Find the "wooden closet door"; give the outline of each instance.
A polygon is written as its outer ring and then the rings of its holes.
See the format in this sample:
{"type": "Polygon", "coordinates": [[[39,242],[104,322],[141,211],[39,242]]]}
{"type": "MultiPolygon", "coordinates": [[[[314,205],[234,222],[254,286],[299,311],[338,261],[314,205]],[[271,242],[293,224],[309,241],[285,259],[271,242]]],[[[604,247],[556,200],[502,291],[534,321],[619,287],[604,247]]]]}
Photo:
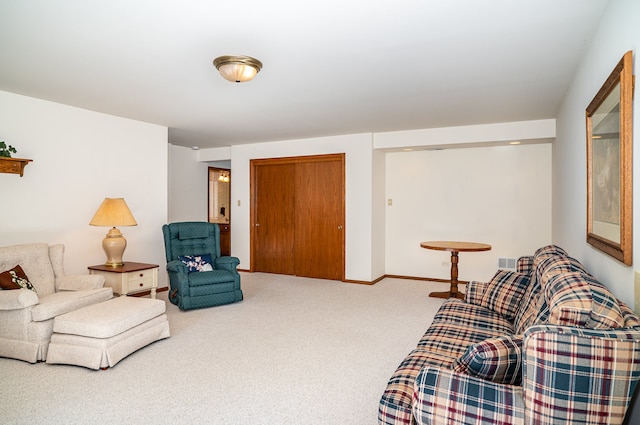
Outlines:
{"type": "Polygon", "coordinates": [[[295,203],[296,215],[295,248],[295,274],[300,276],[338,280],[342,280],[344,267],[343,256],[344,237],[343,210],[343,162],[339,160],[321,160],[297,163],[296,172],[296,190],[295,203]]]}
{"type": "Polygon", "coordinates": [[[256,205],[252,257],[255,272],[279,273],[293,275],[295,271],[294,239],[295,235],[295,164],[266,164],[255,167],[255,173],[253,181],[255,201],[256,205]]]}
{"type": "Polygon", "coordinates": [[[253,229],[251,239],[251,271],[276,273],[337,280],[342,280],[344,276],[344,154],[318,156],[251,160],[251,180],[253,229]]]}

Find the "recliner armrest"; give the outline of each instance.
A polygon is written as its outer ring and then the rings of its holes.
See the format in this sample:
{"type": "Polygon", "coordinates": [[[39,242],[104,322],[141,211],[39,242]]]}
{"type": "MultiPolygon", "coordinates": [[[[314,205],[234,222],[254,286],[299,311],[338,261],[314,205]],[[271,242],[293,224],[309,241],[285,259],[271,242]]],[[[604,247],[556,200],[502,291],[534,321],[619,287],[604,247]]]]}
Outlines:
{"type": "Polygon", "coordinates": [[[16,310],[25,308],[39,304],[39,298],[36,292],[26,289],[18,289],[14,290],[0,290],[0,310],[16,310]]]}
{"type": "Polygon", "coordinates": [[[177,260],[173,260],[169,262],[168,261],[166,268],[167,272],[174,272],[187,274],[188,272],[187,266],[181,261],[177,260]]]}
{"type": "Polygon", "coordinates": [[[227,270],[233,272],[237,272],[236,268],[240,263],[239,258],[230,256],[222,256],[214,259],[214,267],[217,269],[227,270]]]}
{"type": "Polygon", "coordinates": [[[104,287],[104,276],[100,275],[68,275],[62,277],[56,278],[55,284],[56,288],[56,291],[73,291],[97,289],[104,287]]]}

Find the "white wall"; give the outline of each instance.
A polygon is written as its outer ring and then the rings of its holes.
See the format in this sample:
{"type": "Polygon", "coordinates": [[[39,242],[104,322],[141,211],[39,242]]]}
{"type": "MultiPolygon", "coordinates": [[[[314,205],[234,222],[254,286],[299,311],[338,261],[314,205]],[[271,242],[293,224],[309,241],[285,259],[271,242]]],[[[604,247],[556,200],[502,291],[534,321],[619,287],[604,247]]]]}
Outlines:
{"type": "MultiPolygon", "coordinates": [[[[345,152],[347,170],[346,279],[370,282],[386,274],[447,278],[450,268],[441,264],[447,261],[418,247],[421,240],[436,239],[432,232],[425,232],[424,205],[435,214],[431,225],[438,228],[441,239],[487,240],[494,246],[490,253],[462,254],[465,262],[460,271],[461,279],[488,280],[497,269],[497,258],[532,254],[538,247],[551,242],[551,147],[550,143],[525,145],[514,147],[479,147],[434,152],[388,153],[383,151],[404,146],[429,146],[435,143],[462,146],[483,146],[492,136],[500,140],[550,141],[555,135],[555,119],[514,123],[341,136],[245,145],[198,151],[198,161],[232,160],[232,255],[240,257],[242,269],[250,268],[250,194],[249,165],[251,159],[323,154],[345,152]],[[455,200],[475,212],[463,211],[453,214],[445,205],[455,200]],[[408,206],[395,203],[392,209],[386,206],[388,197],[409,198],[408,206]],[[460,199],[450,200],[450,190],[442,192],[443,180],[446,187],[455,186],[460,199]],[[436,159],[435,168],[425,162],[425,158],[436,159]],[[411,170],[417,171],[418,177],[405,175],[411,170]],[[493,184],[497,187],[494,192],[485,193],[493,184]],[[423,193],[426,187],[432,187],[432,193],[423,193]],[[469,179],[470,170],[475,170],[475,175],[469,179]],[[434,209],[433,204],[441,205],[441,209],[434,209]],[[449,171],[460,168],[457,174],[449,171]]],[[[180,167],[190,166],[187,159],[180,167]]]]}
{"type": "Polygon", "coordinates": [[[373,195],[372,200],[372,242],[373,246],[372,253],[372,275],[374,279],[386,275],[386,261],[385,257],[386,235],[385,229],[386,223],[386,157],[385,153],[379,150],[373,150],[373,157],[372,184],[373,195]]]}
{"type": "Polygon", "coordinates": [[[536,249],[551,242],[551,143],[527,145],[387,153],[386,170],[386,197],[392,200],[392,205],[386,207],[386,274],[447,279],[450,275],[450,253],[420,249],[420,242],[431,240],[455,240],[487,243],[493,246],[490,252],[460,253],[459,274],[461,280],[473,280],[488,281],[496,271],[499,257],[515,258],[532,254],[536,249]]]}
{"type": "MultiPolygon", "coordinates": [[[[634,306],[634,284],[633,271],[638,268],[640,256],[640,238],[637,224],[635,227],[633,241],[634,246],[633,267],[626,266],[594,248],[586,242],[586,135],[585,110],[613,69],[626,51],[633,50],[635,63],[640,43],[640,3],[636,0],[618,0],[609,2],[599,24],[598,30],[587,47],[587,51],[575,73],[572,85],[559,111],[557,118],[557,141],[554,145],[553,158],[553,240],[585,264],[589,271],[610,288],[616,296],[630,305],[634,306]]],[[[637,148],[634,154],[634,217],[640,217],[640,157],[637,148]]],[[[638,91],[636,86],[634,102],[634,128],[636,141],[640,130],[638,91]]],[[[640,312],[640,306],[636,305],[635,309],[640,312]]]]}
{"type": "MultiPolygon", "coordinates": [[[[15,156],[34,160],[26,167],[24,177],[12,174],[0,174],[0,192],[3,200],[0,210],[0,246],[35,242],[62,243],[66,246],[65,267],[68,274],[87,273],[87,266],[104,263],[106,258],[100,243],[107,232],[107,228],[89,226],[89,222],[105,197],[124,197],[139,226],[119,228],[129,243],[123,256],[125,260],[158,264],[163,268],[165,263],[161,227],[167,216],[167,128],[0,91],[0,139],[17,148],[18,152],[15,156]]],[[[166,284],[161,274],[160,285],[166,284]]]]}
{"type": "Polygon", "coordinates": [[[168,205],[168,222],[191,221],[207,221],[208,213],[208,165],[197,161],[199,152],[188,148],[169,144],[169,158],[168,205]]]}
{"type": "MultiPolygon", "coordinates": [[[[372,262],[375,250],[383,250],[382,246],[374,244],[372,233],[373,222],[372,213],[373,191],[371,182],[373,166],[372,134],[358,134],[330,137],[233,146],[231,150],[232,179],[231,183],[232,203],[231,209],[232,223],[231,236],[232,255],[239,257],[241,262],[240,268],[249,269],[250,265],[250,179],[249,172],[251,159],[342,153],[346,153],[346,269],[345,274],[347,280],[371,281],[381,276],[372,274],[380,267],[373,267],[372,262]]],[[[201,158],[209,158],[204,151],[201,158]]]]}
{"type": "Polygon", "coordinates": [[[427,148],[436,146],[457,147],[474,147],[479,143],[484,145],[501,144],[512,141],[531,142],[551,142],[555,136],[555,119],[546,119],[544,120],[536,120],[451,127],[422,129],[374,133],[374,148],[379,149],[427,148]]]}

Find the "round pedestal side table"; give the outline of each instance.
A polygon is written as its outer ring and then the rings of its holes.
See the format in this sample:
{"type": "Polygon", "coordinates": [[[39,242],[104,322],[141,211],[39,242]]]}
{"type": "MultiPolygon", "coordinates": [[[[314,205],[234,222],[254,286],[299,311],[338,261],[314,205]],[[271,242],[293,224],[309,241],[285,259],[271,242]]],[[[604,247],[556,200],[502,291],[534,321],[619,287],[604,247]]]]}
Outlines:
{"type": "Polygon", "coordinates": [[[430,293],[429,297],[446,298],[454,297],[455,298],[464,299],[464,294],[458,291],[458,256],[459,252],[474,252],[487,251],[492,249],[491,245],[482,243],[449,241],[429,241],[427,242],[423,242],[419,245],[423,248],[432,250],[447,251],[451,252],[451,269],[450,290],[442,292],[434,292],[430,293]]]}

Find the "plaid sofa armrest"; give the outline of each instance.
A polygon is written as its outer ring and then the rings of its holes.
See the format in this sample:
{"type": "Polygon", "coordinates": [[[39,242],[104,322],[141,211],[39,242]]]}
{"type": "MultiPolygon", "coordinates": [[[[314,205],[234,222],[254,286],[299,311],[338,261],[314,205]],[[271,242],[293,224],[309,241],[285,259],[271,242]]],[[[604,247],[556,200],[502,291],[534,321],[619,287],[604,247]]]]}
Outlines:
{"type": "Polygon", "coordinates": [[[471,281],[467,284],[466,288],[464,301],[470,304],[480,305],[486,290],[490,283],[487,282],[471,281]]]}
{"type": "Polygon", "coordinates": [[[495,383],[454,371],[450,369],[429,366],[422,369],[415,381],[412,411],[417,424],[426,425],[488,424],[499,425],[524,425],[524,404],[522,386],[495,383]]]}
{"type": "Polygon", "coordinates": [[[523,386],[526,408],[526,424],[536,425],[605,423],[610,424],[622,424],[640,376],[640,328],[627,328],[608,330],[595,330],[564,326],[538,325],[530,328],[524,333],[523,358],[523,386]]]}
{"type": "Polygon", "coordinates": [[[516,272],[523,274],[531,274],[533,270],[534,258],[534,256],[523,256],[519,258],[518,259],[516,266],[516,272]]]}

